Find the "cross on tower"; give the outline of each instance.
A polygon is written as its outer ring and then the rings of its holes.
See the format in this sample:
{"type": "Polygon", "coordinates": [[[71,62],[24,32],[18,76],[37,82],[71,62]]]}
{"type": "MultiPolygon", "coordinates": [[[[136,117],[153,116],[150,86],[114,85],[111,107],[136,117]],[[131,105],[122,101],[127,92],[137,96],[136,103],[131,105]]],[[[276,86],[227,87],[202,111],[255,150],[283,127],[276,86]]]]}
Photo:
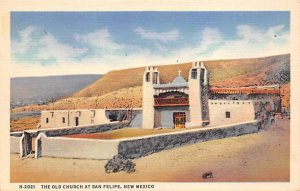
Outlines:
{"type": "Polygon", "coordinates": [[[181,70],[179,70],[178,73],[179,76],[181,76],[181,70]]]}

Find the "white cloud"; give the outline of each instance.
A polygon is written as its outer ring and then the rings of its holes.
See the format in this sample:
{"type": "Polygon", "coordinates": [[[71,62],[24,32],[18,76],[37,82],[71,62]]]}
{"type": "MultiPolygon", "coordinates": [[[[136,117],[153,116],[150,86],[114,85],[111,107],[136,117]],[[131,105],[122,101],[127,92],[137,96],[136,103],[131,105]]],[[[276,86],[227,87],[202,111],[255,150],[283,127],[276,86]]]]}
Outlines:
{"type": "Polygon", "coordinates": [[[148,31],[142,28],[143,27],[139,27],[134,30],[134,31],[142,37],[142,38],[152,40],[157,40],[162,42],[175,41],[179,36],[179,31],[177,30],[170,30],[172,31],[157,33],[159,32],[148,31]]]}
{"type": "Polygon", "coordinates": [[[211,52],[210,55],[213,58],[220,58],[224,59],[224,58],[228,59],[233,58],[243,58],[260,57],[281,54],[290,53],[289,38],[289,32],[285,31],[283,25],[274,26],[264,30],[256,28],[252,26],[248,25],[241,25],[236,27],[236,32],[239,38],[224,41],[216,50],[211,52]]]}
{"type": "Polygon", "coordinates": [[[52,35],[48,33],[45,35],[39,40],[39,42],[41,46],[38,51],[38,55],[37,58],[44,59],[50,58],[54,58],[60,62],[64,62],[68,61],[69,62],[76,61],[76,59],[75,58],[87,52],[87,48],[77,48],[64,44],[60,42],[52,35]]]}
{"type": "Polygon", "coordinates": [[[203,32],[202,30],[201,46],[205,47],[213,45],[220,43],[223,39],[223,38],[219,30],[212,28],[206,27],[208,28],[204,28],[203,32]]]}
{"type": "MultiPolygon", "coordinates": [[[[18,61],[13,58],[12,69],[12,76],[37,76],[52,75],[75,74],[88,74],[99,73],[103,74],[111,70],[137,67],[142,66],[162,64],[175,64],[177,59],[180,62],[186,62],[202,60],[223,59],[246,58],[267,56],[279,54],[289,53],[289,33],[283,25],[273,26],[265,29],[261,29],[248,25],[241,25],[236,27],[235,33],[229,38],[224,35],[221,31],[216,28],[204,28],[199,39],[194,45],[188,44],[177,49],[169,50],[164,47],[159,47],[162,42],[155,37],[158,48],[169,54],[155,54],[148,49],[143,47],[129,47],[135,50],[126,54],[115,54],[111,53],[105,54],[93,54],[79,59],[74,58],[88,52],[88,48],[76,48],[58,41],[52,34],[43,35],[38,41],[39,47],[36,58],[45,59],[51,56],[57,59],[56,65],[45,65],[33,63],[29,61],[18,61]]],[[[120,50],[124,45],[114,42],[111,36],[106,29],[101,29],[94,32],[83,35],[77,35],[77,41],[83,45],[88,44],[97,47],[107,46],[112,50],[120,50]]],[[[27,28],[21,34],[20,39],[17,43],[33,42],[31,35],[35,30],[34,28],[27,28]]],[[[29,49],[25,45],[23,49],[29,49]]]]}
{"type": "Polygon", "coordinates": [[[12,42],[12,46],[15,48],[11,49],[14,51],[12,52],[16,52],[22,54],[23,54],[33,45],[33,41],[32,34],[38,29],[34,26],[28,26],[23,30],[19,32],[20,40],[18,41],[14,41],[12,42]]]}
{"type": "Polygon", "coordinates": [[[201,36],[201,41],[195,45],[189,47],[187,46],[173,53],[173,56],[179,59],[181,62],[197,60],[231,59],[242,58],[251,58],[268,56],[281,54],[285,54],[290,52],[289,40],[289,32],[284,29],[284,25],[279,25],[270,27],[266,29],[261,29],[254,27],[250,25],[240,25],[236,27],[236,34],[231,37],[231,39],[226,38],[218,29],[206,28],[202,31],[201,36]]]}
{"type": "Polygon", "coordinates": [[[116,50],[124,48],[122,47],[124,46],[115,42],[111,39],[111,36],[107,29],[99,29],[97,31],[82,35],[77,34],[75,35],[75,39],[79,42],[85,43],[90,45],[94,47],[99,47],[97,48],[116,50]]]}

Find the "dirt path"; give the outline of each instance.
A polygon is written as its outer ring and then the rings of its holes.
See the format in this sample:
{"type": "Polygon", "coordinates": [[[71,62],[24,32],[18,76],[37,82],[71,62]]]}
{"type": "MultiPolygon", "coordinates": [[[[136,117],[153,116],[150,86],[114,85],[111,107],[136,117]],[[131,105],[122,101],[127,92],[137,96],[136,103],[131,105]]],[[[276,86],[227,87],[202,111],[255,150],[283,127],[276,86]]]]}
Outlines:
{"type": "Polygon", "coordinates": [[[129,174],[123,172],[110,174],[106,174],[104,170],[105,160],[93,160],[67,159],[44,157],[37,159],[30,157],[21,160],[17,155],[11,155],[11,182],[112,182],[116,181],[121,182],[149,182],[197,182],[206,181],[221,182],[225,181],[236,182],[250,181],[248,182],[267,181],[289,181],[290,150],[289,149],[289,120],[284,119],[276,122],[276,124],[266,131],[262,131],[256,134],[247,135],[219,140],[210,141],[189,145],[167,150],[134,160],[136,167],[136,172],[129,174]],[[214,178],[203,180],[201,175],[207,171],[213,171],[214,178]]]}

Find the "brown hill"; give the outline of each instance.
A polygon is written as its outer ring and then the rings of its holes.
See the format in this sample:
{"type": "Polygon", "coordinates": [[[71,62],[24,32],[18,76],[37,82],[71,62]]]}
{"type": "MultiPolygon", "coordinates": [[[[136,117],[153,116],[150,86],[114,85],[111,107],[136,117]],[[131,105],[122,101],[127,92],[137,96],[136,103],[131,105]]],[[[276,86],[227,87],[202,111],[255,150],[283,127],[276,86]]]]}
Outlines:
{"type": "MultiPolygon", "coordinates": [[[[145,67],[112,71],[97,81],[76,93],[72,97],[61,99],[46,105],[31,105],[12,109],[11,113],[29,111],[65,109],[80,109],[103,108],[138,107],[142,107],[142,77],[145,67]]],[[[212,86],[223,86],[227,87],[255,85],[262,85],[281,84],[282,107],[283,106],[289,109],[290,101],[290,55],[279,55],[270,57],[250,59],[222,60],[204,62],[210,72],[210,81],[212,86]]],[[[192,63],[185,63],[179,64],[158,66],[161,76],[162,83],[166,83],[173,80],[178,74],[179,69],[182,75],[186,80],[192,63]]],[[[39,121],[35,118],[29,118],[16,120],[11,123],[11,130],[13,131],[20,128],[20,125],[34,128],[39,121]]]]}
{"type": "MultiPolygon", "coordinates": [[[[72,96],[46,105],[32,105],[13,109],[12,112],[19,112],[37,110],[66,109],[79,109],[102,108],[135,107],[142,107],[142,76],[145,68],[143,67],[137,68],[112,71],[108,73],[103,77],[92,84],[81,90],[72,96]]],[[[287,107],[289,106],[290,92],[289,80],[290,68],[290,59],[289,55],[279,55],[270,57],[250,59],[207,61],[205,63],[210,72],[211,86],[218,86],[233,87],[255,85],[264,85],[281,84],[282,100],[282,104],[287,107]]],[[[186,80],[188,73],[192,63],[183,63],[185,64],[180,64],[157,66],[161,74],[161,80],[163,84],[173,80],[178,74],[178,70],[182,71],[181,73],[186,80]]]]}
{"type": "MultiPolygon", "coordinates": [[[[224,60],[204,61],[206,66],[210,72],[210,81],[212,86],[237,86],[260,85],[284,84],[289,82],[290,62],[290,54],[285,55],[281,55],[268,57],[258,58],[244,59],[224,60]]],[[[140,67],[131,69],[117,70],[109,72],[103,77],[73,95],[73,97],[86,97],[99,96],[121,89],[132,87],[141,86],[142,84],[142,77],[145,67],[140,67]]],[[[160,72],[161,82],[163,83],[167,83],[173,80],[178,75],[178,71],[181,70],[182,75],[186,80],[188,77],[188,72],[192,64],[193,63],[181,63],[183,64],[163,65],[157,66],[160,72]]]]}

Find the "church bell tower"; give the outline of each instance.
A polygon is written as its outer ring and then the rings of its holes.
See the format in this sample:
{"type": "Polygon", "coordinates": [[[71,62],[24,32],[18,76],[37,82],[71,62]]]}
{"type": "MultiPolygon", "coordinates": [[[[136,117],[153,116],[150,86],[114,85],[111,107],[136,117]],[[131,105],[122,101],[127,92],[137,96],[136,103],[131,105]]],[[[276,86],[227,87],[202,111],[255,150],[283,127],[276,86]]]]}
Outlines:
{"type": "Polygon", "coordinates": [[[188,128],[200,126],[204,126],[208,124],[209,124],[208,101],[208,100],[209,78],[207,68],[205,67],[203,62],[194,62],[192,67],[189,72],[189,82],[188,80],[189,88],[189,101],[190,107],[189,105],[190,115],[190,122],[186,124],[187,128],[188,128]]]}
{"type": "Polygon", "coordinates": [[[142,109],[143,107],[142,118],[142,128],[149,129],[153,129],[154,127],[154,111],[155,113],[154,104],[154,94],[155,94],[153,86],[156,84],[160,84],[160,81],[159,72],[156,67],[150,66],[148,68],[147,66],[143,76],[143,104],[142,109]]]}

